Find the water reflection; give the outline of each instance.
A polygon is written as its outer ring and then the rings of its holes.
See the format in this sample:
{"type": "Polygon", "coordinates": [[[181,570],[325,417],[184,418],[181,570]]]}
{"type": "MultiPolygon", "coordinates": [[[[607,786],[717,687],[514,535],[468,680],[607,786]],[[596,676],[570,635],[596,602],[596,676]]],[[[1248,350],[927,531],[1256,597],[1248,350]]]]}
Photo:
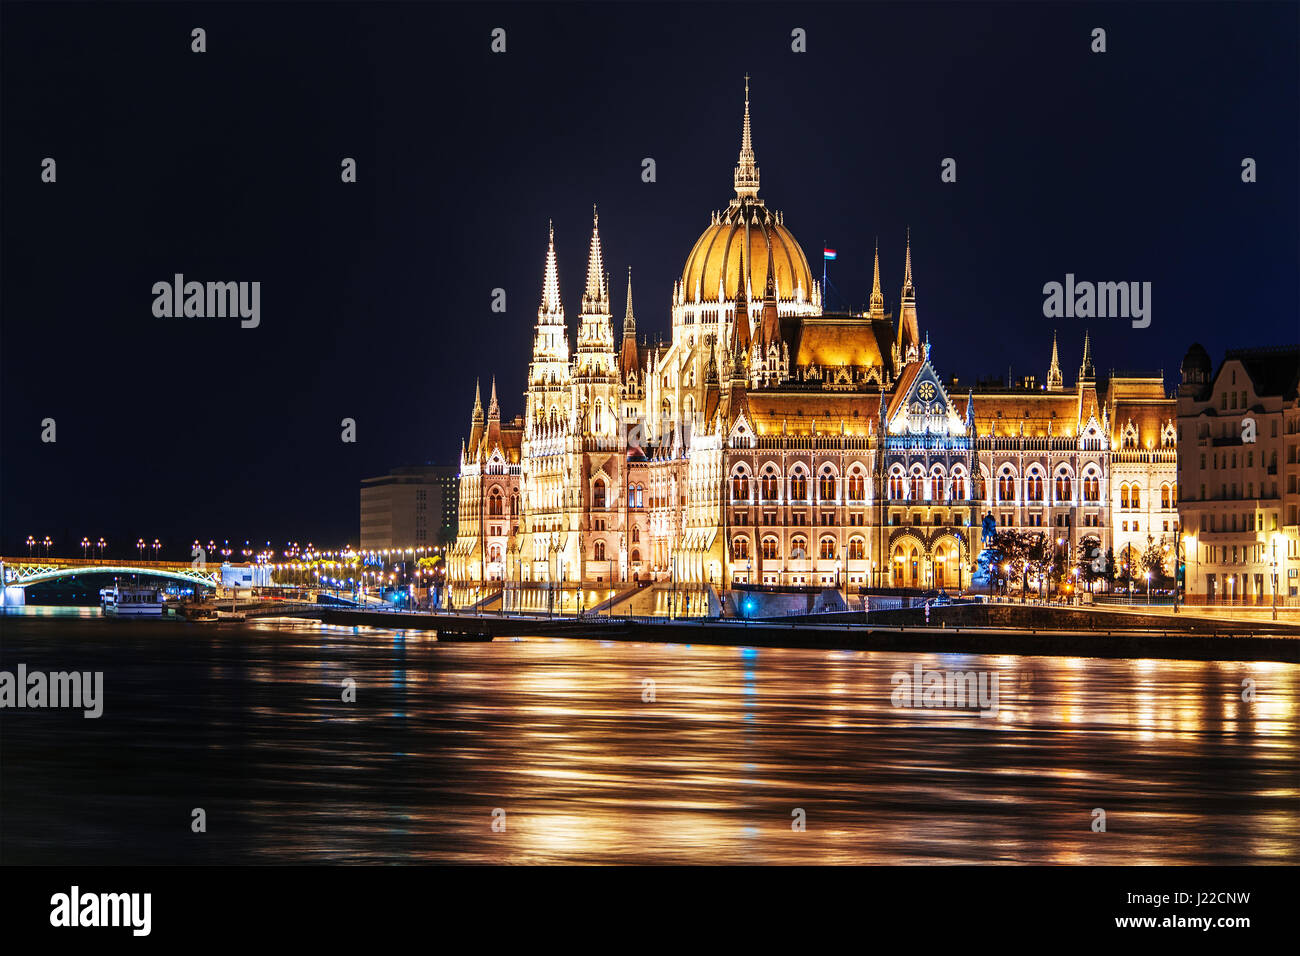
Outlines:
{"type": "Polygon", "coordinates": [[[105,670],[105,717],[6,711],[0,741],[3,862],[602,862],[861,863],[1008,862],[1080,864],[1296,862],[1300,857],[1296,707],[1300,670],[1296,665],[885,654],[537,640],[442,645],[427,634],[294,623],[201,626],[26,616],[0,620],[3,667],[105,670]],[[983,670],[999,675],[1000,707],[995,720],[967,711],[894,708],[891,677],[920,663],[924,670],[983,670]],[[190,809],[207,809],[209,833],[189,834],[190,809]],[[1106,810],[1107,833],[1091,832],[1093,808],[1106,810]],[[504,833],[491,829],[496,807],[506,811],[504,833]],[[806,812],[807,830],[790,828],[796,809],[806,812]],[[341,699],[348,678],[356,682],[356,703],[341,699]],[[1242,701],[1247,679],[1254,681],[1254,702],[1242,701]]]}

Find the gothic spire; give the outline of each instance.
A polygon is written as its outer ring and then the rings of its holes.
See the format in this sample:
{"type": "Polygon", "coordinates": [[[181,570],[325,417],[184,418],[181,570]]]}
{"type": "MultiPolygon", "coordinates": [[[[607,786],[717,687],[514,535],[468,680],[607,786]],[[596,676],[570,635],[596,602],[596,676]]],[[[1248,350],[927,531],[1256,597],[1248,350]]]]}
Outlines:
{"type": "Polygon", "coordinates": [[[734,182],[737,197],[741,199],[756,197],[759,187],[759,169],[756,164],[752,141],[749,102],[749,78],[748,73],[745,77],[745,104],[741,146],[738,165],[735,169],[734,182]]]}
{"type": "Polygon", "coordinates": [[[751,343],[748,295],[749,278],[745,257],[745,245],[742,241],[740,247],[741,259],[738,273],[735,300],[735,311],[732,341],[732,359],[733,371],[739,374],[743,366],[747,362],[751,343]]]}
{"type": "Polygon", "coordinates": [[[1047,390],[1052,391],[1058,391],[1062,389],[1063,385],[1063,377],[1060,368],[1056,332],[1054,329],[1052,351],[1050,365],[1047,377],[1047,390]]]}
{"type": "Polygon", "coordinates": [[[493,376],[491,386],[490,402],[488,412],[489,419],[500,419],[500,411],[495,382],[495,376],[493,376]]]}
{"type": "Polygon", "coordinates": [[[912,269],[910,255],[910,226],[907,230],[907,237],[905,259],[905,271],[902,295],[903,299],[914,299],[915,295],[912,276],[912,269]]]}
{"type": "Polygon", "coordinates": [[[562,315],[558,277],[558,271],[554,241],[553,223],[548,223],[549,237],[545,263],[543,292],[539,315],[554,316],[562,315]]]}
{"type": "Polygon", "coordinates": [[[869,310],[871,317],[883,317],[884,311],[884,299],[881,287],[879,259],[878,238],[876,239],[873,279],[873,286],[870,298],[869,310]]]}
{"type": "Polygon", "coordinates": [[[632,270],[629,265],[628,272],[628,279],[626,305],[623,326],[623,335],[635,335],[636,324],[633,308],[632,283],[632,270]]]}
{"type": "Polygon", "coordinates": [[[1095,376],[1095,372],[1091,358],[1089,333],[1085,330],[1085,340],[1083,348],[1083,356],[1079,374],[1080,380],[1092,380],[1095,376]]]}
{"type": "Polygon", "coordinates": [[[896,343],[897,349],[902,361],[907,363],[921,357],[921,339],[917,315],[910,252],[910,227],[907,234],[907,243],[905,257],[905,271],[900,304],[896,343]]]}
{"type": "Polygon", "coordinates": [[[598,212],[593,204],[593,230],[590,248],[586,286],[582,308],[584,313],[603,313],[607,311],[608,299],[608,291],[606,283],[602,252],[598,228],[598,212]]]}
{"type": "Polygon", "coordinates": [[[479,380],[476,379],[474,406],[472,416],[472,424],[482,424],[484,417],[479,380]]]}

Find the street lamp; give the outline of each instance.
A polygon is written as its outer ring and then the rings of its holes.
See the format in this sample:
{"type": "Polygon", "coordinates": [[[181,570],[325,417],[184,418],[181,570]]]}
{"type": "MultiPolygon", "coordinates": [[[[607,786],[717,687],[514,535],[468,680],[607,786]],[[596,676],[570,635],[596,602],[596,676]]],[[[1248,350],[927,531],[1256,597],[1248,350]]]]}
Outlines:
{"type": "Polygon", "coordinates": [[[1272,539],[1272,569],[1273,587],[1272,620],[1277,621],[1278,572],[1277,547],[1281,535],[1278,533],[1274,533],[1272,539]]]}
{"type": "Polygon", "coordinates": [[[98,555],[102,561],[103,555],[103,551],[107,544],[106,540],[101,536],[98,540],[97,545],[98,551],[98,555]]]}
{"type": "Polygon", "coordinates": [[[34,546],[38,543],[32,535],[28,535],[26,541],[29,553],[29,559],[32,555],[34,546]]]}
{"type": "Polygon", "coordinates": [[[50,546],[54,543],[48,535],[43,538],[42,543],[44,547],[45,551],[45,556],[48,560],[50,546]]]}
{"type": "Polygon", "coordinates": [[[1148,593],[1148,606],[1151,602],[1151,582],[1152,572],[1148,569],[1145,573],[1147,583],[1148,593]]]}
{"type": "Polygon", "coordinates": [[[86,559],[88,550],[91,545],[91,541],[84,535],[80,543],[83,550],[83,560],[86,559]]]}

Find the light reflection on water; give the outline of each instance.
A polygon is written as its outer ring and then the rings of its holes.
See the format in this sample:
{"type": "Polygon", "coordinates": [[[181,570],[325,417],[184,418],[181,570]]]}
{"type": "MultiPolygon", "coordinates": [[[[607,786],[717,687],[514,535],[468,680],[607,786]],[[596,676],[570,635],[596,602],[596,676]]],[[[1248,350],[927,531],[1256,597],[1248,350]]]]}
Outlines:
{"type": "Polygon", "coordinates": [[[538,639],[440,645],[429,635],[291,623],[208,625],[23,615],[0,618],[2,666],[105,671],[105,716],[93,721],[75,712],[5,711],[0,736],[0,861],[65,863],[282,862],[1185,863],[1297,862],[1300,858],[1300,763],[1295,744],[1300,670],[1296,665],[753,649],[538,639]],[[1000,713],[991,720],[970,712],[895,709],[891,676],[919,662],[927,669],[989,670],[1001,676],[1000,713]],[[190,833],[192,808],[207,810],[208,833],[190,833]],[[1091,832],[1094,807],[1107,811],[1107,833],[1091,832]],[[493,808],[506,810],[506,832],[491,831],[493,808]],[[358,684],[355,704],[340,700],[346,677],[358,684]],[[1258,684],[1254,703],[1240,700],[1244,677],[1258,684]],[[806,811],[807,831],[790,828],[795,809],[806,811]],[[642,700],[646,678],[654,680],[654,701],[642,700]]]}

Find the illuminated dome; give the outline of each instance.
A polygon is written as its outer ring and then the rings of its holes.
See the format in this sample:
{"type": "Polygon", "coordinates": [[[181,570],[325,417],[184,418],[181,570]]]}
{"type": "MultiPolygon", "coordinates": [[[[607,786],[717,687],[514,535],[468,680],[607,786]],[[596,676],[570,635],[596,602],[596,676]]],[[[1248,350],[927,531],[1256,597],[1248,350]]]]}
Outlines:
{"type": "Polygon", "coordinates": [[[704,231],[688,256],[682,276],[682,288],[686,302],[719,302],[720,280],[723,301],[734,301],[743,252],[752,285],[747,293],[753,298],[762,298],[766,285],[769,260],[774,270],[777,298],[782,300],[809,299],[812,293],[812,275],[804,252],[792,234],[780,221],[780,215],[771,213],[754,202],[735,203],[704,231]]]}
{"type": "Polygon", "coordinates": [[[820,291],[813,278],[807,258],[796,239],[785,226],[782,213],[767,209],[759,196],[759,172],[752,144],[747,77],[741,151],[734,175],[735,196],[725,210],[713,214],[712,222],[693,246],[675,292],[675,302],[684,307],[734,303],[743,258],[749,281],[746,293],[751,303],[764,298],[770,261],[774,273],[775,293],[782,306],[780,314],[801,314],[820,310],[820,291]]]}

